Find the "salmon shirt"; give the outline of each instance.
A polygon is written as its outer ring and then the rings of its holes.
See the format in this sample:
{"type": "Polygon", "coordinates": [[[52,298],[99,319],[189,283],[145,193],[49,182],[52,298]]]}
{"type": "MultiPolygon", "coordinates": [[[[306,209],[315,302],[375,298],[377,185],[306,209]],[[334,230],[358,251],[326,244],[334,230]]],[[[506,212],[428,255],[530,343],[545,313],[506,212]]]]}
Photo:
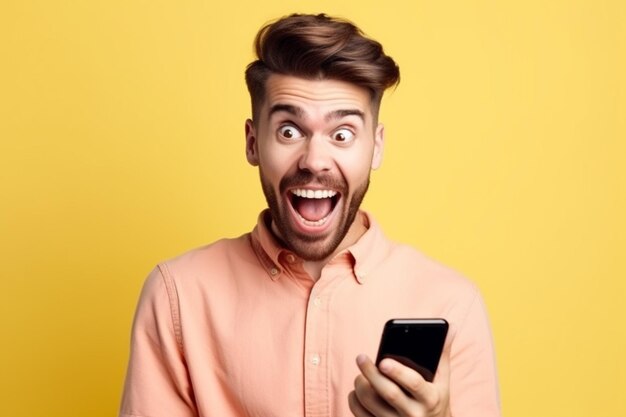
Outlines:
{"type": "Polygon", "coordinates": [[[233,239],[223,239],[158,265],[147,278],[139,300],[133,325],[130,356],[120,413],[120,417],[352,417],[348,404],[348,395],[359,372],[354,359],[362,352],[375,359],[384,323],[393,318],[444,318],[450,323],[446,343],[450,350],[450,404],[453,417],[500,417],[497,379],[491,333],[482,299],[476,286],[456,272],[441,265],[412,248],[388,240],[372,217],[363,211],[368,229],[355,244],[340,253],[327,263],[316,282],[305,272],[301,259],[278,243],[268,227],[269,213],[264,211],[252,232],[233,239]]]}

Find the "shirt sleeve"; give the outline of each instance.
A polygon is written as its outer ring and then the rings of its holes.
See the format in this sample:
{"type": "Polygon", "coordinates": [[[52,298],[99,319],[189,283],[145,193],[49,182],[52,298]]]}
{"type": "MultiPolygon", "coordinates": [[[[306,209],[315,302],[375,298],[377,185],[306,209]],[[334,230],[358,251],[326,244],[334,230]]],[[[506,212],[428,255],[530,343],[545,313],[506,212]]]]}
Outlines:
{"type": "Polygon", "coordinates": [[[451,367],[450,386],[451,412],[453,417],[501,417],[499,393],[494,351],[491,333],[484,304],[480,295],[477,291],[474,299],[470,305],[465,319],[461,322],[456,335],[452,342],[450,362],[451,367]]]}
{"type": "Polygon", "coordinates": [[[178,301],[175,287],[170,277],[159,268],[155,268],[146,280],[136,310],[132,331],[130,356],[119,417],[189,417],[197,415],[195,403],[183,352],[178,313],[178,301]]]}

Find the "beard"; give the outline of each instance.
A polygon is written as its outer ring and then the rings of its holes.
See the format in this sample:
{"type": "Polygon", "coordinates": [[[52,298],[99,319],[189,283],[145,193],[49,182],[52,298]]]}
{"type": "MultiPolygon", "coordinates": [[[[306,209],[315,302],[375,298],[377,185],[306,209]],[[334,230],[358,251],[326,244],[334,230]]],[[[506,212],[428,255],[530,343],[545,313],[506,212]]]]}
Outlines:
{"type": "MultiPolygon", "coordinates": [[[[271,185],[265,181],[263,173],[260,168],[261,185],[270,211],[272,220],[280,235],[278,237],[287,248],[306,261],[320,261],[325,259],[333,253],[344,239],[355,219],[369,186],[369,175],[364,183],[357,187],[351,197],[349,197],[349,191],[347,183],[344,178],[335,178],[327,175],[323,176],[316,176],[308,171],[299,171],[294,175],[285,177],[281,180],[279,187],[280,197],[284,196],[287,189],[306,185],[314,182],[339,192],[342,200],[349,198],[349,201],[340,201],[343,212],[334,214],[340,218],[337,227],[331,230],[329,235],[317,236],[303,233],[294,229],[290,223],[288,207],[282,206],[279,202],[279,198],[271,185]]],[[[336,205],[333,210],[340,209],[336,205]]],[[[289,201],[284,204],[291,204],[289,201]]]]}

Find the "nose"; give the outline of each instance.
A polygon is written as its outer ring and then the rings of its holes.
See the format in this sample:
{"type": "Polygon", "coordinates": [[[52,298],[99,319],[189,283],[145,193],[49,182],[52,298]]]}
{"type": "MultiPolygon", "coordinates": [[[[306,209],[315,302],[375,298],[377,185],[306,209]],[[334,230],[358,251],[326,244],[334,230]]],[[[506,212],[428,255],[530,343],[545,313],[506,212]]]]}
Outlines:
{"type": "Polygon", "coordinates": [[[299,161],[299,168],[303,170],[307,170],[313,173],[318,173],[330,170],[332,166],[332,159],[330,151],[330,144],[321,137],[319,136],[312,136],[306,143],[299,161]]]}

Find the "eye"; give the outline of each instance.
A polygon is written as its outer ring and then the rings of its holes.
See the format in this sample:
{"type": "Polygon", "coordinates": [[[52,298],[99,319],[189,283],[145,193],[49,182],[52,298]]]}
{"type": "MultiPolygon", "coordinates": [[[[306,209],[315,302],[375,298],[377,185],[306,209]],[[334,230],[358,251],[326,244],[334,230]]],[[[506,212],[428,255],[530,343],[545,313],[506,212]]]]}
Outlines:
{"type": "Polygon", "coordinates": [[[334,132],[332,136],[333,140],[340,143],[348,143],[355,139],[355,134],[350,130],[345,128],[343,128],[334,132]]]}
{"type": "Polygon", "coordinates": [[[297,139],[303,137],[302,133],[295,127],[291,125],[282,125],[278,130],[278,134],[283,138],[292,140],[297,139]]]}

